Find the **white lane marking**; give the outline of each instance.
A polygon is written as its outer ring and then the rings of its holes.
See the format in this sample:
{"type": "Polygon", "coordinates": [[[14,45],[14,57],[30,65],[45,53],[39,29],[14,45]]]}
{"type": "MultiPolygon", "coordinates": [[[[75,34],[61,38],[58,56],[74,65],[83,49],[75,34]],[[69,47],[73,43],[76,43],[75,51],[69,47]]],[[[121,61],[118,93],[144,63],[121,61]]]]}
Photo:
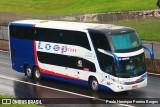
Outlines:
{"type": "Polygon", "coordinates": [[[1,70],[6,70],[6,67],[1,66],[0,69],[1,70]]]}
{"type": "Polygon", "coordinates": [[[160,74],[152,73],[146,72],[149,74],[153,75],[160,76],[160,74]]]}
{"type": "Polygon", "coordinates": [[[6,51],[0,50],[0,52],[9,53],[9,51],[6,51]]]}
{"type": "Polygon", "coordinates": [[[54,88],[41,85],[32,83],[19,80],[18,80],[14,78],[8,77],[4,75],[0,75],[0,78],[8,79],[11,80],[23,83],[28,84],[35,86],[37,86],[45,88],[54,90],[67,93],[75,95],[84,97],[89,98],[97,99],[97,98],[89,96],[76,93],[67,91],[54,88]]]}
{"type": "Polygon", "coordinates": [[[135,107],[135,106],[124,104],[117,104],[119,105],[127,107],[135,107]]]}
{"type": "Polygon", "coordinates": [[[0,64],[11,65],[13,64],[9,63],[0,62],[0,64]]]}
{"type": "MultiPolygon", "coordinates": [[[[0,78],[7,79],[19,82],[32,85],[35,86],[37,86],[49,89],[58,91],[71,94],[74,95],[81,96],[82,97],[89,98],[97,100],[106,102],[106,100],[97,98],[95,97],[93,97],[81,94],[76,93],[63,90],[54,88],[41,85],[37,84],[35,84],[23,81],[15,79],[15,78],[8,77],[4,75],[0,75],[0,78]]],[[[136,106],[132,106],[127,104],[116,104],[118,105],[128,107],[134,107],[136,106]]]]}

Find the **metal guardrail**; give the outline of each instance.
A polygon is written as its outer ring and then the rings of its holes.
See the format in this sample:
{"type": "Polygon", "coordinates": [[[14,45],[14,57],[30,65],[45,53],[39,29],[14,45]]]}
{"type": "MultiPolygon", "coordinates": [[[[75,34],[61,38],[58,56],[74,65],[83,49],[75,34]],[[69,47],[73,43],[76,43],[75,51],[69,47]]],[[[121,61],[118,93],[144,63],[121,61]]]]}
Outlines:
{"type": "MultiPolygon", "coordinates": [[[[149,47],[154,51],[155,55],[155,59],[150,60],[150,57],[148,52],[145,52],[145,55],[147,59],[146,58],[147,67],[147,71],[151,72],[152,73],[160,73],[160,50],[159,52],[160,48],[159,50],[160,44],[155,43],[151,42],[152,43],[148,42],[150,43],[147,42],[147,43],[143,41],[144,42],[143,45],[145,45],[149,47]]],[[[8,40],[6,40],[0,39],[0,50],[7,51],[9,50],[9,45],[8,40]]]]}
{"type": "MultiPolygon", "coordinates": [[[[143,45],[149,47],[151,50],[152,48],[152,50],[154,53],[154,58],[156,59],[160,59],[160,47],[159,49],[160,45],[160,42],[152,41],[142,41],[143,45]]],[[[8,37],[8,27],[4,26],[0,26],[0,40],[9,40],[8,37]]],[[[150,57],[148,52],[145,51],[145,54],[148,59],[150,57]]]]}
{"type": "MultiPolygon", "coordinates": [[[[127,14],[106,14],[108,13],[94,14],[76,15],[70,14],[72,15],[61,15],[57,16],[49,15],[36,15],[32,14],[32,15],[25,14],[7,13],[0,13],[0,50],[5,50],[6,52],[9,48],[8,37],[8,28],[7,26],[9,22],[17,20],[32,19],[38,19],[51,20],[66,21],[85,22],[100,23],[104,23],[120,25],[127,25],[127,22],[135,21],[134,22],[133,24],[137,24],[137,27],[139,22],[139,21],[146,20],[144,21],[149,22],[153,20],[157,20],[157,18],[155,17],[143,15],[127,14]]],[[[144,46],[146,46],[150,48],[154,53],[154,57],[155,59],[153,60],[147,59],[150,58],[149,54],[146,50],[145,53],[147,65],[147,70],[156,73],[160,73],[160,42],[150,41],[142,41],[144,46]]],[[[153,28],[150,26],[153,26],[149,24],[145,26],[144,25],[146,33],[148,33],[148,35],[152,34],[153,28]]],[[[157,34],[159,34],[159,30],[158,29],[157,34]]]]}
{"type": "MultiPolygon", "coordinates": [[[[160,59],[160,47],[159,49],[160,45],[160,42],[152,41],[142,41],[143,45],[149,47],[151,50],[152,48],[152,50],[154,53],[154,58],[156,59],[160,59]]],[[[3,40],[9,40],[8,37],[8,27],[4,26],[0,26],[0,39],[3,40]]],[[[145,54],[148,59],[150,57],[148,52],[145,51],[145,54]]]]}
{"type": "MultiPolygon", "coordinates": [[[[142,41],[143,45],[149,47],[151,50],[152,48],[152,50],[154,53],[154,58],[156,59],[160,59],[160,47],[159,49],[160,45],[160,42],[152,41],[142,41]]],[[[149,53],[145,51],[145,54],[148,59],[149,57],[149,53]]]]}

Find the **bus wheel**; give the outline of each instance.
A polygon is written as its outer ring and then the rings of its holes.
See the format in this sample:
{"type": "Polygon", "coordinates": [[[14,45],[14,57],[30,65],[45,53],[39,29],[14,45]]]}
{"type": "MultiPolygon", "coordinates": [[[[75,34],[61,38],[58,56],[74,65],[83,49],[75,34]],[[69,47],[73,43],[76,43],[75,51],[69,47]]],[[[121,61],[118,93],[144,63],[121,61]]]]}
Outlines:
{"type": "Polygon", "coordinates": [[[28,78],[33,78],[33,73],[31,69],[27,64],[25,67],[25,72],[28,78]]]}
{"type": "Polygon", "coordinates": [[[39,70],[36,66],[34,69],[34,75],[37,80],[40,80],[42,78],[39,70]]]}
{"type": "Polygon", "coordinates": [[[95,92],[99,92],[100,91],[99,84],[96,78],[91,78],[90,82],[90,86],[93,91],[95,92]]]}

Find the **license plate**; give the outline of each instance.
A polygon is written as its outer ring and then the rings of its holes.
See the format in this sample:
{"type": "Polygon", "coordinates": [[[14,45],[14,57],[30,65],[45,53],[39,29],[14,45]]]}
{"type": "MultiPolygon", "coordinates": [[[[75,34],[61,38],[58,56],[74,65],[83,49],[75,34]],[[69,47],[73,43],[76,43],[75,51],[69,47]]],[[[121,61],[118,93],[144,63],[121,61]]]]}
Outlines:
{"type": "Polygon", "coordinates": [[[134,85],[133,87],[132,85],[132,89],[134,89],[138,88],[138,85],[134,85]]]}

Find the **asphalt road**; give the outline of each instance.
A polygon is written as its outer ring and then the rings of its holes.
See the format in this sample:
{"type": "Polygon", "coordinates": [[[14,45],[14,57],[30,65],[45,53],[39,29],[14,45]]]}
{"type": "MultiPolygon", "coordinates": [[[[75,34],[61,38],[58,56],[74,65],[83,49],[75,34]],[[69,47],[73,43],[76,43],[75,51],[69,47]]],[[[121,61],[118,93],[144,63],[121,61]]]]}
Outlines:
{"type": "MultiPolygon", "coordinates": [[[[59,81],[48,79],[44,79],[41,81],[31,80],[26,77],[25,77],[23,73],[19,73],[11,69],[11,65],[9,55],[10,57],[9,53],[0,52],[0,93],[6,95],[17,98],[67,98],[78,98],[83,99],[90,98],[102,101],[104,101],[109,98],[160,98],[160,77],[148,76],[148,83],[147,87],[141,88],[136,90],[132,90],[127,93],[121,92],[123,93],[116,93],[112,92],[102,91],[99,93],[94,93],[90,91],[88,87],[85,87],[78,85],[71,84],[59,81]]],[[[108,107],[152,107],[159,107],[160,105],[158,104],[153,105],[149,104],[139,104],[141,105],[135,104],[77,104],[51,104],[49,105],[43,105],[45,106],[52,107],[50,106],[57,107],[108,107]]]]}

